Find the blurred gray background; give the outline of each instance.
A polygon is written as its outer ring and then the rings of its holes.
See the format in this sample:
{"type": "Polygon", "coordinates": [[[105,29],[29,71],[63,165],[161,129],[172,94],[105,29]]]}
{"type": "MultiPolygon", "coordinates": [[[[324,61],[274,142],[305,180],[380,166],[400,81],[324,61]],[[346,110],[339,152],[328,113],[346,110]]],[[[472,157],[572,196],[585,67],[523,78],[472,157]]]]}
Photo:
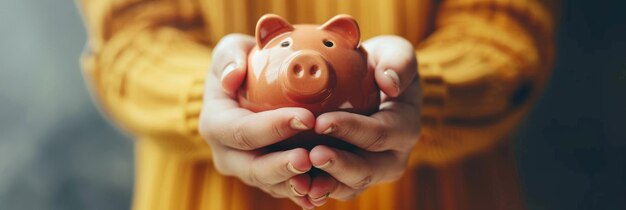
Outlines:
{"type": "Polygon", "coordinates": [[[84,84],[79,66],[79,56],[85,44],[86,36],[78,13],[73,1],[0,0],[0,210],[19,210],[129,209],[132,188],[133,164],[133,145],[131,140],[119,132],[102,117],[92,102],[84,84]]]}
{"type": "MultiPolygon", "coordinates": [[[[84,84],[79,67],[79,56],[85,42],[85,32],[73,1],[0,0],[0,210],[77,209],[129,209],[132,190],[133,162],[133,141],[118,131],[101,116],[92,102],[84,84]]],[[[624,5],[611,5],[584,1],[569,1],[564,5],[558,42],[559,53],[551,84],[527,120],[520,128],[514,142],[526,201],[529,209],[563,210],[582,209],[626,209],[626,116],[626,15],[624,5]]]]}

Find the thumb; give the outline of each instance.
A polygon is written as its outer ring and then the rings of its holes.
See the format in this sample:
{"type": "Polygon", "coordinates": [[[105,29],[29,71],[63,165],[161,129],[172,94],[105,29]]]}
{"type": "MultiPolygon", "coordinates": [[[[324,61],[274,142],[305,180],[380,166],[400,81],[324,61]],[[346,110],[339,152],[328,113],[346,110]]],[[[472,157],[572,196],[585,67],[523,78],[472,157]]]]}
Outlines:
{"type": "Polygon", "coordinates": [[[375,69],[375,79],[381,90],[387,95],[393,97],[397,97],[410,85],[417,75],[417,60],[414,49],[411,43],[402,38],[394,36],[383,36],[375,38],[368,43],[369,47],[368,51],[371,57],[371,61],[375,69]]]}
{"type": "Polygon", "coordinates": [[[242,84],[246,76],[247,72],[247,67],[245,55],[243,59],[236,59],[237,61],[232,62],[226,65],[223,70],[221,76],[221,82],[223,90],[230,96],[234,96],[234,95],[242,84]]]}
{"type": "Polygon", "coordinates": [[[224,37],[217,45],[214,50],[212,61],[214,62],[212,71],[217,77],[221,79],[221,85],[223,89],[228,95],[233,96],[241,85],[245,78],[247,69],[247,56],[249,52],[255,45],[254,38],[250,36],[239,34],[231,34],[224,37]]]}

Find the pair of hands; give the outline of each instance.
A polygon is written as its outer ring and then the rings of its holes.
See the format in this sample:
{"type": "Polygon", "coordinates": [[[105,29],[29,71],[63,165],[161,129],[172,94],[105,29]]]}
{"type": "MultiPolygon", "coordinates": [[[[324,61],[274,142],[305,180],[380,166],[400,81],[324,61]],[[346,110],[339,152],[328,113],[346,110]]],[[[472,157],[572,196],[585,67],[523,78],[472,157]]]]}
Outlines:
{"type": "Polygon", "coordinates": [[[383,98],[379,112],[366,116],[344,112],[334,112],[322,114],[316,118],[311,112],[303,108],[291,107],[256,113],[240,107],[235,94],[244,80],[247,69],[247,55],[255,45],[255,39],[249,35],[233,34],[223,38],[214,49],[211,69],[206,82],[204,101],[199,128],[201,134],[211,146],[214,164],[217,170],[224,175],[235,176],[247,184],[261,189],[275,197],[288,198],[302,207],[308,209],[324,205],[328,199],[349,200],[374,184],[399,179],[406,169],[411,150],[417,142],[420,131],[420,104],[421,94],[417,77],[417,63],[413,47],[408,41],[396,36],[383,36],[372,38],[362,44],[369,54],[369,65],[374,65],[376,82],[381,89],[383,98]],[[332,136],[359,147],[356,151],[344,151],[331,147],[320,145],[310,150],[298,148],[285,151],[267,152],[260,150],[260,148],[279,142],[303,131],[312,129],[317,133],[332,136]],[[324,172],[312,177],[307,172],[316,167],[324,172]]]}

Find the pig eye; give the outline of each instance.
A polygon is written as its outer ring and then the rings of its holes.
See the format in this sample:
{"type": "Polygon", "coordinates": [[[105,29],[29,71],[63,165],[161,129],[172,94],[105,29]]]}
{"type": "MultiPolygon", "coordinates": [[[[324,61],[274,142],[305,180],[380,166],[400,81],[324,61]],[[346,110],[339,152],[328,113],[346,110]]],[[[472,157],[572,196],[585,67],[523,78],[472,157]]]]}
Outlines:
{"type": "Polygon", "coordinates": [[[326,47],[333,47],[334,45],[334,43],[332,41],[328,40],[324,40],[323,42],[326,47]]]}
{"type": "Polygon", "coordinates": [[[289,41],[285,41],[281,43],[281,47],[288,47],[290,45],[289,41]]]}

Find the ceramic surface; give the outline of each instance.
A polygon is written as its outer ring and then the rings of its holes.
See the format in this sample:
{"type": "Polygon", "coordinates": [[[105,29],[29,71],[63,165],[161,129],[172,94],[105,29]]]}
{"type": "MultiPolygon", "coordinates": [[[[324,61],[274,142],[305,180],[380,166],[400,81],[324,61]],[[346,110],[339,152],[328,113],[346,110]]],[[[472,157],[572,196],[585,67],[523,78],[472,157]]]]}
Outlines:
{"type": "MultiPolygon", "coordinates": [[[[352,17],[345,15],[336,16],[320,26],[316,25],[292,25],[282,18],[275,15],[265,15],[258,21],[256,29],[256,37],[257,45],[251,52],[248,59],[248,71],[246,80],[239,94],[239,101],[242,107],[258,112],[285,107],[302,107],[311,111],[315,116],[332,111],[344,111],[368,115],[377,111],[380,103],[380,91],[375,82],[373,67],[368,65],[367,53],[360,45],[360,33],[358,24],[352,17]]],[[[323,144],[345,149],[355,148],[342,141],[308,131],[295,136],[271,147],[273,149],[287,149],[297,147],[310,148],[319,144],[323,144]]]]}
{"type": "Polygon", "coordinates": [[[339,110],[362,114],[370,114],[377,111],[380,100],[379,90],[375,82],[373,68],[368,65],[366,51],[359,45],[360,33],[358,25],[352,17],[345,15],[337,15],[321,26],[315,25],[292,25],[279,16],[273,15],[265,15],[259,21],[256,28],[257,45],[251,52],[249,56],[247,79],[239,95],[239,99],[242,106],[256,112],[285,107],[304,107],[313,112],[316,116],[326,112],[339,110]]]}

